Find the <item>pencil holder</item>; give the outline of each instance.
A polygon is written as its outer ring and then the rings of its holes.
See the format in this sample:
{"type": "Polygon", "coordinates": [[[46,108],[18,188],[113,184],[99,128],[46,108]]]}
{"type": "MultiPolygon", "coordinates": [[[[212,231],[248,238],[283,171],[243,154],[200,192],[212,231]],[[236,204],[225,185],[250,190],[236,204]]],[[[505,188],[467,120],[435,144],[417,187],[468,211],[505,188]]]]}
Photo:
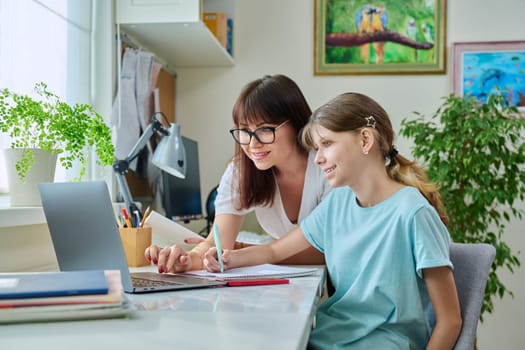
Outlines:
{"type": "Polygon", "coordinates": [[[145,266],[151,264],[146,260],[144,252],[146,248],[151,245],[152,233],[151,227],[142,227],[140,228],[119,228],[120,235],[125,253],[127,261],[129,267],[134,267],[145,266]]]}

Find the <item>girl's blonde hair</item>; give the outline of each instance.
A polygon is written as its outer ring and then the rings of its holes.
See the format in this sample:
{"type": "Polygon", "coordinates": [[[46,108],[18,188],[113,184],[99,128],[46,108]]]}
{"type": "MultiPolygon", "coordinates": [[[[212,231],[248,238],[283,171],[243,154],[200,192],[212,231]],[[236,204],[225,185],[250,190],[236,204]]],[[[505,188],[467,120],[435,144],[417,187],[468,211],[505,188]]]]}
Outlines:
{"type": "Polygon", "coordinates": [[[300,135],[300,141],[308,150],[315,147],[312,136],[314,126],[319,125],[334,132],[340,132],[351,131],[358,132],[365,127],[369,127],[374,134],[385,161],[388,175],[394,180],[405,185],[417,188],[421,193],[436,210],[444,224],[448,225],[448,218],[441,199],[438,185],[430,181],[424,170],[413,161],[409,160],[397,152],[393,143],[395,135],[388,114],[376,101],[369,97],[359,93],[352,92],[342,94],[315,110],[308,123],[303,129],[300,135]]]}

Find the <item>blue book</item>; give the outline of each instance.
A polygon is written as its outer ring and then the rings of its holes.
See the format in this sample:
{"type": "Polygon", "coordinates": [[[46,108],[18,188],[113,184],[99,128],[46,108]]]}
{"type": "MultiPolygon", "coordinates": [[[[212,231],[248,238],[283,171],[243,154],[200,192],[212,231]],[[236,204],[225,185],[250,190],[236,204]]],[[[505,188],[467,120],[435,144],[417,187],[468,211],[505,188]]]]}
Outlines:
{"type": "Polygon", "coordinates": [[[82,271],[73,271],[55,272],[4,274],[0,274],[0,299],[33,298],[63,296],[97,294],[104,294],[108,293],[108,284],[103,270],[84,270],[82,271]]]}

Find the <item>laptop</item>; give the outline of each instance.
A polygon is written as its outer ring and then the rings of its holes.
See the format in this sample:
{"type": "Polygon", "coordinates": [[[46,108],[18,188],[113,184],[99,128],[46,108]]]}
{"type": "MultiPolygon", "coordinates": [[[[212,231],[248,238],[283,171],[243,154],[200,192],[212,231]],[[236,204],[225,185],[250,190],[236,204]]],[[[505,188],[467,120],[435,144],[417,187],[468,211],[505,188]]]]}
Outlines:
{"type": "Polygon", "coordinates": [[[95,270],[120,270],[124,292],[130,293],[139,293],[212,287],[226,284],[225,282],[180,275],[161,274],[154,272],[130,272],[127,263],[107,185],[104,181],[43,183],[38,185],[44,211],[60,271],[95,270]]]}

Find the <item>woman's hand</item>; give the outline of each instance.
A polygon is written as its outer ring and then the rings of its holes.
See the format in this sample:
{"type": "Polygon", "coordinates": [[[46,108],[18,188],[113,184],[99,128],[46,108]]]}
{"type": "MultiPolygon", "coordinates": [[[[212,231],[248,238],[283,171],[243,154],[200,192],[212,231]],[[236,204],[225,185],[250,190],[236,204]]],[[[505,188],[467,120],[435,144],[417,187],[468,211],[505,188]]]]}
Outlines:
{"type": "Polygon", "coordinates": [[[159,273],[167,273],[184,272],[192,269],[192,258],[183,249],[176,245],[168,246],[161,249],[156,245],[152,245],[145,249],[145,255],[146,259],[156,265],[157,265],[159,273]]]}
{"type": "MultiPolygon", "coordinates": [[[[209,249],[204,255],[203,262],[205,269],[211,272],[220,272],[220,265],[218,261],[217,252],[216,246],[209,249]]],[[[221,258],[224,266],[224,270],[227,270],[231,265],[232,251],[224,248],[223,253],[221,258]]]]}

